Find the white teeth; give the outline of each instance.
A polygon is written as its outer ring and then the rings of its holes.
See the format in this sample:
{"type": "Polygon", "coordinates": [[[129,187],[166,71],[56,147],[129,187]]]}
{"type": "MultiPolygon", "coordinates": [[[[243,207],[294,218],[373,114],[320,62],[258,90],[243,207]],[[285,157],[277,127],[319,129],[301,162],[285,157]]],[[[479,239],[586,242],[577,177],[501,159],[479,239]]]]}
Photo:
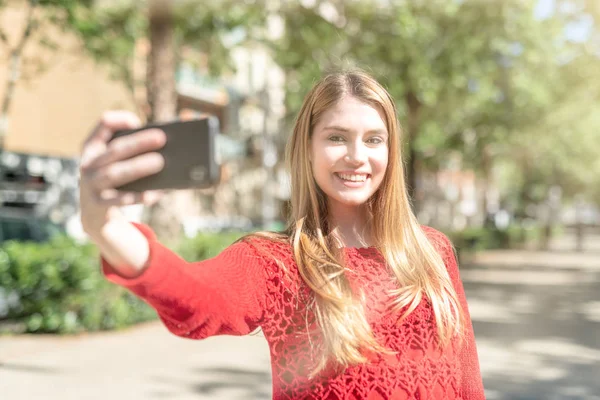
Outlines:
{"type": "Polygon", "coordinates": [[[343,174],[339,173],[338,176],[343,179],[346,180],[356,182],[362,182],[366,181],[367,175],[359,175],[347,174],[343,174]]]}

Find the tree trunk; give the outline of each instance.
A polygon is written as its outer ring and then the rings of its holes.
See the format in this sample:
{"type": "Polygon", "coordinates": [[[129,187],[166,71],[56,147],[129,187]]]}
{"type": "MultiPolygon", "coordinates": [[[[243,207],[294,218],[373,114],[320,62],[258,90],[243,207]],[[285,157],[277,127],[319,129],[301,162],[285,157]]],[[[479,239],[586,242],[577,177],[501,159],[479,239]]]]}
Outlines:
{"type": "Polygon", "coordinates": [[[156,0],[150,3],[149,25],[150,49],[147,67],[147,86],[148,100],[150,107],[150,122],[166,122],[175,118],[177,109],[177,98],[175,78],[176,69],[175,62],[175,49],[174,26],[170,1],[156,0]]]}
{"type": "Polygon", "coordinates": [[[8,114],[12,103],[14,91],[21,72],[21,67],[22,55],[26,44],[30,38],[32,33],[35,28],[34,12],[35,8],[35,1],[29,1],[29,8],[26,15],[25,28],[16,46],[10,50],[10,61],[1,109],[0,110],[0,150],[4,148],[9,122],[8,114]]]}
{"type": "Polygon", "coordinates": [[[575,251],[579,252],[583,252],[585,248],[584,241],[585,243],[585,233],[584,235],[585,228],[583,223],[578,221],[576,224],[576,238],[575,251]]]}
{"type": "MultiPolygon", "coordinates": [[[[174,25],[170,0],[154,0],[149,3],[149,27],[150,49],[147,62],[147,87],[148,103],[150,107],[149,122],[155,123],[160,122],[167,122],[175,119],[177,112],[177,97],[175,77],[176,70],[175,59],[175,48],[174,25]]],[[[158,203],[150,207],[147,211],[147,223],[153,227],[159,237],[172,239],[178,237],[182,232],[182,225],[176,213],[174,198],[177,192],[169,192],[158,203]]]]}
{"type": "Polygon", "coordinates": [[[583,206],[584,208],[584,203],[581,196],[576,196],[575,205],[576,222],[575,223],[575,251],[579,252],[583,252],[585,248],[585,228],[584,213],[583,206]]]}
{"type": "MultiPolygon", "coordinates": [[[[545,215],[544,224],[541,237],[540,246],[541,250],[550,250],[550,246],[554,235],[554,228],[561,222],[559,217],[561,206],[561,200],[562,190],[557,186],[549,188],[546,198],[546,204],[547,214],[545,215]]],[[[556,175],[554,177],[556,180],[556,175]]]]}
{"type": "MultiPolygon", "coordinates": [[[[483,194],[481,198],[481,210],[483,218],[483,226],[490,226],[491,221],[490,219],[492,216],[488,214],[488,197],[490,189],[490,181],[492,178],[492,161],[489,149],[489,145],[484,145],[482,151],[482,162],[481,167],[483,176],[481,180],[481,189],[483,194]]],[[[495,226],[495,222],[493,225],[495,226]]]]}
{"type": "Polygon", "coordinates": [[[416,214],[419,209],[419,202],[417,190],[417,176],[418,172],[417,163],[416,139],[418,136],[420,125],[421,103],[414,92],[410,91],[406,93],[407,115],[407,127],[409,140],[408,143],[408,159],[406,164],[407,168],[406,173],[406,182],[408,195],[413,205],[413,210],[416,214]]]}

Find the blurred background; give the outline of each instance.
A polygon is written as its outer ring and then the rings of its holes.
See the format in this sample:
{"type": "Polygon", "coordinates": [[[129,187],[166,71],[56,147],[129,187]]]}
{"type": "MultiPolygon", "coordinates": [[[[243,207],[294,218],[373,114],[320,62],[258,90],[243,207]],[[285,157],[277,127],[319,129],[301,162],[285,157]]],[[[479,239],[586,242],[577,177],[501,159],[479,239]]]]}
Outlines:
{"type": "Polygon", "coordinates": [[[169,246],[191,261],[213,256],[246,231],[284,229],[290,189],[282,153],[304,95],[319,77],[335,68],[360,67],[375,76],[395,98],[403,131],[404,158],[414,210],[421,222],[448,233],[457,248],[478,344],[488,399],[600,399],[600,113],[600,2],[596,0],[361,0],[247,1],[0,0],[0,390],[11,399],[57,394],[64,398],[270,398],[270,370],[266,345],[256,337],[237,339],[217,338],[193,344],[168,337],[147,306],[104,281],[98,270],[98,256],[80,227],[78,212],[78,162],[81,145],[105,109],[127,109],[149,122],[191,119],[208,114],[218,117],[222,132],[221,151],[227,155],[218,185],[209,189],[171,192],[156,207],[126,207],[129,217],[149,223],[169,246]],[[172,378],[173,392],[163,388],[144,393],[161,379],[126,381],[110,362],[144,340],[150,350],[127,358],[119,367],[172,378]],[[205,355],[216,348],[221,352],[211,358],[205,355]],[[47,385],[56,384],[63,390],[49,390],[47,385]],[[184,361],[170,353],[179,349],[184,361]],[[173,378],[187,377],[188,386],[173,378]],[[38,385],[22,384],[37,379],[38,385]]]}

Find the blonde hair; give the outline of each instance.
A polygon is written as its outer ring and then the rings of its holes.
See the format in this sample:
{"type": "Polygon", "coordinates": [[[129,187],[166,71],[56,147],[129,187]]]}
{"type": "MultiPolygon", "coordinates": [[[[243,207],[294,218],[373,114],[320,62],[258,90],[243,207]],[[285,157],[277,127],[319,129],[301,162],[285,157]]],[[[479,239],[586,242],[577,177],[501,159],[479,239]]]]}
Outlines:
{"type": "MultiPolygon", "coordinates": [[[[371,211],[371,236],[397,281],[398,289],[394,290],[393,310],[399,311],[406,307],[402,320],[414,311],[425,296],[430,300],[435,317],[440,346],[446,346],[455,334],[461,331],[463,317],[459,302],[443,260],[426,236],[411,209],[406,190],[401,152],[400,128],[397,121],[395,105],[390,95],[375,79],[360,70],[330,74],[321,79],[307,95],[295,122],[292,136],[289,141],[286,155],[291,178],[291,207],[287,232],[300,275],[314,294],[313,310],[324,341],[324,351],[313,372],[313,376],[324,369],[331,362],[340,367],[366,362],[365,352],[391,352],[376,342],[366,318],[360,294],[353,293],[344,271],[343,258],[327,226],[328,213],[326,196],[318,187],[313,177],[309,157],[311,134],[320,117],[345,96],[352,96],[382,111],[389,136],[388,167],[382,183],[367,205],[371,211]]],[[[282,236],[268,235],[274,239],[282,236]]]]}

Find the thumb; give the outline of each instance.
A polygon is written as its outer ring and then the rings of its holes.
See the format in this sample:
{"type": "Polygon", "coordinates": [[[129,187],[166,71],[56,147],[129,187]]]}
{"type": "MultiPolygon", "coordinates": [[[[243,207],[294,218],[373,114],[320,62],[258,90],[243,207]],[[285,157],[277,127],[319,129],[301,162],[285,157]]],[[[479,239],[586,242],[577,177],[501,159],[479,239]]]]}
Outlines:
{"type": "Polygon", "coordinates": [[[99,122],[93,131],[88,136],[83,145],[81,161],[81,166],[84,168],[90,164],[97,157],[104,152],[106,145],[110,140],[116,131],[128,129],[138,129],[141,125],[141,121],[134,113],[127,111],[107,111],[102,116],[99,122]]]}

